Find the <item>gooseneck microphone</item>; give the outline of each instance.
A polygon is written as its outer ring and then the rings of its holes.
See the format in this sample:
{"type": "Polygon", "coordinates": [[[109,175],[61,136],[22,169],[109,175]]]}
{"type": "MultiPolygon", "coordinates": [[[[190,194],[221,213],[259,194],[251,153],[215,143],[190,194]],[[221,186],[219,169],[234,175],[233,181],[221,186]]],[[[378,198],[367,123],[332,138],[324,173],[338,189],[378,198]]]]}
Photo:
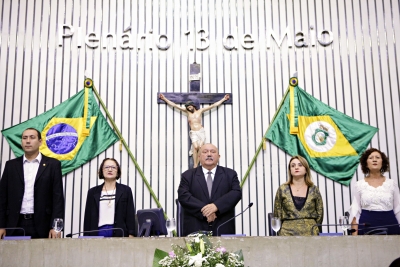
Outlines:
{"type": "Polygon", "coordinates": [[[371,232],[381,230],[387,234],[389,226],[390,227],[396,227],[394,226],[400,227],[400,224],[397,224],[383,225],[368,227],[370,226],[369,224],[364,226],[366,226],[366,228],[360,229],[357,230],[360,232],[364,232],[364,235],[373,235],[377,233],[369,233],[371,232]]]}
{"type": "Polygon", "coordinates": [[[124,237],[124,230],[121,228],[108,228],[110,229],[98,230],[82,231],[80,232],[67,234],[66,237],[66,238],[70,238],[75,235],[87,233],[93,233],[103,231],[116,230],[120,230],[122,233],[122,237],[124,237]]]}
{"type": "Polygon", "coordinates": [[[228,220],[221,224],[217,227],[217,236],[219,236],[219,228],[224,225],[238,216],[242,214],[251,207],[254,205],[252,204],[254,203],[250,202],[246,209],[241,212],[228,220]]]}
{"type": "MultiPolygon", "coordinates": [[[[314,227],[331,226],[340,227],[343,225],[339,224],[316,224],[312,226],[310,234],[312,235],[314,227]]],[[[346,226],[351,227],[352,225],[356,225],[368,227],[370,226],[370,223],[362,223],[360,224],[345,224],[346,226]]],[[[347,229],[351,232],[355,232],[351,230],[353,229],[347,229]]]]}
{"type": "Polygon", "coordinates": [[[25,229],[20,227],[9,227],[5,228],[0,228],[0,229],[11,230],[22,230],[23,232],[23,236],[25,236],[25,229]]]}

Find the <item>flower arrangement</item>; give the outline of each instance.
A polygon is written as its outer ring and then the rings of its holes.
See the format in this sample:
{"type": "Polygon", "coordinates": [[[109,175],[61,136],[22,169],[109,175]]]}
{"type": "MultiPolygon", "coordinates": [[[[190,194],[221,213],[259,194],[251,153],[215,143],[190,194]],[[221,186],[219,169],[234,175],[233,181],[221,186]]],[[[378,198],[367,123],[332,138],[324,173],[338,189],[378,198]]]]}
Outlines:
{"type": "Polygon", "coordinates": [[[203,266],[212,267],[244,267],[243,255],[241,250],[233,253],[228,252],[223,246],[222,248],[220,241],[217,242],[217,246],[213,246],[208,237],[211,236],[211,232],[206,234],[201,232],[187,236],[185,239],[185,246],[183,246],[172,244],[172,251],[168,253],[162,250],[156,249],[153,262],[153,267],[173,267],[184,266],[205,267],[203,266]]]}

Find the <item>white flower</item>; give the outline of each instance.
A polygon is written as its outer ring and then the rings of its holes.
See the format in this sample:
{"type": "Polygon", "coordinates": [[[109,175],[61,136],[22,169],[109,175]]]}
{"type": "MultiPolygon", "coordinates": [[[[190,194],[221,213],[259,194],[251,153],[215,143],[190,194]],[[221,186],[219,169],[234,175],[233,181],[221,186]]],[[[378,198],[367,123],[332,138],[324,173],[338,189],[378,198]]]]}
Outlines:
{"type": "Polygon", "coordinates": [[[226,267],[222,264],[218,263],[214,266],[217,267],[226,267]]]}
{"type": "Polygon", "coordinates": [[[196,243],[199,243],[200,241],[199,237],[196,237],[195,240],[196,243]]]}
{"type": "Polygon", "coordinates": [[[201,252],[199,253],[198,254],[194,256],[190,256],[189,262],[189,266],[192,266],[194,264],[195,267],[200,267],[202,266],[202,262],[205,261],[205,258],[202,258],[202,256],[201,252]]]}

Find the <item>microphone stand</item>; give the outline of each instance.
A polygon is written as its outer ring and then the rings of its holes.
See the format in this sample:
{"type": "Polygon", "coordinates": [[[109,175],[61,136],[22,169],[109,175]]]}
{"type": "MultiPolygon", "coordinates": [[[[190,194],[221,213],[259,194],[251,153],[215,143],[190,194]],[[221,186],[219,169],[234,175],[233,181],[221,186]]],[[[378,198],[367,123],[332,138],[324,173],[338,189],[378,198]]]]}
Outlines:
{"type": "Polygon", "coordinates": [[[221,224],[217,227],[217,236],[219,236],[219,228],[224,225],[238,216],[242,214],[251,207],[252,207],[253,203],[251,202],[246,209],[241,212],[228,220],[221,224]]]}
{"type": "Polygon", "coordinates": [[[365,235],[366,230],[371,231],[382,228],[386,228],[386,231],[387,230],[388,230],[387,228],[389,227],[397,226],[400,227],[400,224],[383,225],[377,226],[367,227],[370,225],[368,224],[369,225],[365,224],[361,224],[366,226],[368,226],[362,229],[358,229],[358,231],[363,231],[365,235]]]}
{"type": "Polygon", "coordinates": [[[22,230],[23,232],[23,236],[27,235],[25,233],[25,229],[21,227],[8,227],[6,228],[2,228],[0,229],[11,230],[22,230]]]}
{"type": "Polygon", "coordinates": [[[67,238],[72,238],[73,235],[88,233],[91,233],[103,231],[116,230],[120,230],[122,233],[122,237],[124,237],[124,232],[122,228],[108,228],[110,229],[101,230],[97,230],[83,231],[75,233],[71,233],[66,235],[67,238]]]}
{"type": "MultiPolygon", "coordinates": [[[[310,234],[311,232],[311,236],[312,235],[314,227],[330,226],[334,226],[337,227],[342,225],[339,224],[316,224],[312,226],[311,230],[310,234]]],[[[369,224],[370,223],[364,223],[360,224],[344,224],[344,225],[352,227],[350,226],[354,225],[367,226],[368,228],[369,224]]],[[[348,230],[347,228],[346,230],[348,230]]]]}

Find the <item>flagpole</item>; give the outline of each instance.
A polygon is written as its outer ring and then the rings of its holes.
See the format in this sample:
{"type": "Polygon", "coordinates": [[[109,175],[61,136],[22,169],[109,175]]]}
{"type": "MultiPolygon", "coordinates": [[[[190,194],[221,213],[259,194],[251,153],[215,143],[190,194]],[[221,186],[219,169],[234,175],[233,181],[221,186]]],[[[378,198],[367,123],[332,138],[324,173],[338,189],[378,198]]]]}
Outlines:
{"type": "MultiPolygon", "coordinates": [[[[93,91],[95,94],[100,104],[106,113],[107,117],[110,121],[116,133],[120,139],[120,140],[124,146],[133,162],[135,166],[142,178],[151,195],[156,203],[158,208],[162,208],[162,206],[159,201],[151,187],[144,174],[137,162],[135,158],[130,150],[121,133],[119,130],[105,105],[95,87],[93,83],[92,87],[93,91]]],[[[164,211],[164,215],[165,219],[168,219],[168,217],[164,211]]]]}
{"type": "MultiPolygon", "coordinates": [[[[264,140],[266,140],[266,138],[265,137],[269,129],[271,124],[270,124],[267,129],[261,141],[261,142],[256,151],[256,153],[253,158],[240,184],[240,187],[244,187],[243,186],[254,164],[263,145],[264,140]]],[[[286,91],[279,105],[278,109],[273,118],[271,122],[273,122],[274,121],[282,106],[286,97],[290,90],[290,86],[289,86],[286,91]]]]}

